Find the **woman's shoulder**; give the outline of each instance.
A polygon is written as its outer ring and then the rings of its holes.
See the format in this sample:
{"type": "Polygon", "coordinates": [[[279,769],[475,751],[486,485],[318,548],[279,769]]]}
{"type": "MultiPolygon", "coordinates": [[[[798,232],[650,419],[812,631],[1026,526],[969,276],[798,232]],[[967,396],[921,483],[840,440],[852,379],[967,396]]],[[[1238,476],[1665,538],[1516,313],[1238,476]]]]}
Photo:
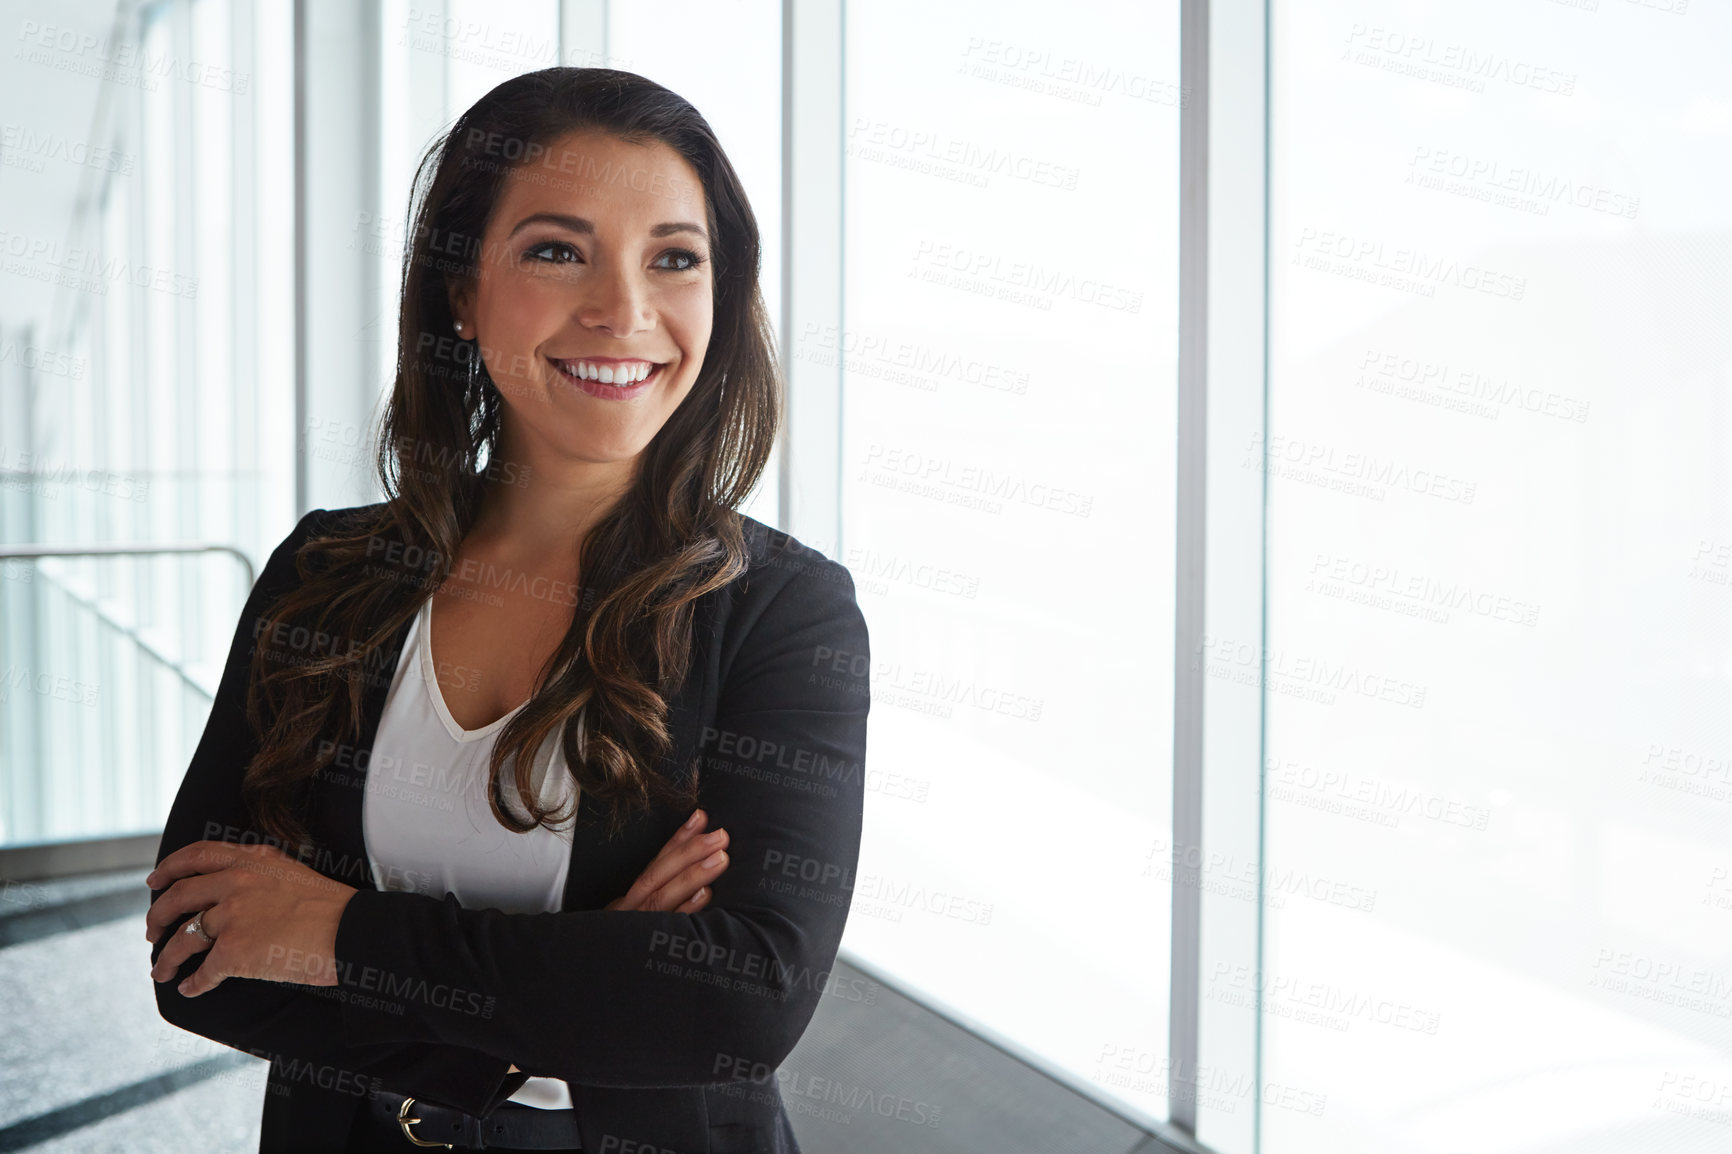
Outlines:
{"type": "MultiPolygon", "coordinates": [[[[735,512],[745,549],[746,567],[726,588],[738,608],[762,607],[786,594],[800,600],[853,604],[856,594],[853,577],[847,566],[797,536],[748,515],[735,512]]],[[[292,556],[303,543],[316,537],[382,531],[390,523],[388,501],[347,507],[314,509],[305,514],[278,549],[292,556]]],[[[390,549],[387,541],[380,549],[390,549]]]]}
{"type": "Polygon", "coordinates": [[[293,550],[306,541],[318,537],[351,532],[361,528],[379,525],[389,505],[385,501],[371,504],[334,508],[315,508],[304,513],[277,546],[277,550],[293,550]]]}
{"type": "Polygon", "coordinates": [[[794,535],[744,514],[738,514],[746,547],[748,568],[735,580],[744,595],[753,600],[767,600],[794,587],[810,595],[821,595],[825,586],[832,587],[837,595],[851,601],[856,594],[852,575],[845,565],[794,535]]]}
{"type": "Polygon", "coordinates": [[[315,508],[304,515],[297,527],[297,532],[306,537],[347,533],[378,526],[385,521],[390,502],[381,501],[369,504],[334,508],[315,508]]]}
{"type": "MultiPolygon", "coordinates": [[[[723,614],[714,622],[723,682],[738,678],[745,685],[769,677],[776,687],[770,696],[785,703],[809,700],[813,709],[831,709],[834,685],[807,682],[815,670],[837,670],[854,676],[869,667],[869,632],[848,567],[794,535],[742,514],[740,519],[749,565],[725,590],[723,614]]],[[[846,708],[863,708],[863,689],[850,683],[846,708]]]]}
{"type": "Polygon", "coordinates": [[[292,553],[309,540],[340,535],[351,535],[376,529],[386,523],[387,501],[370,504],[332,508],[315,508],[304,513],[277,548],[292,553]]]}

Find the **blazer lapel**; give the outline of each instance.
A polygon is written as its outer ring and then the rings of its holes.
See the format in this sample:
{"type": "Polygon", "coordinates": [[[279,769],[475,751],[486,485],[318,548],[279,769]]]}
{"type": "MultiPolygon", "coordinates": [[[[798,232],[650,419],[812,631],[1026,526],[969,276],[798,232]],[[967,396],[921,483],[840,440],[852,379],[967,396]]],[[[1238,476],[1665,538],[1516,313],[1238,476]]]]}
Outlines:
{"type": "MultiPolygon", "coordinates": [[[[658,805],[630,819],[615,839],[606,839],[604,814],[586,799],[581,800],[573,833],[572,858],[565,885],[562,910],[597,910],[624,894],[689,814],[658,805]]],[[[669,697],[668,724],[673,743],[668,757],[656,772],[678,775],[688,772],[696,752],[708,680],[706,655],[709,650],[709,597],[700,598],[693,622],[694,650],[689,674],[681,688],[669,697]]]]}
{"type": "MultiPolygon", "coordinates": [[[[336,763],[316,780],[310,794],[308,826],[325,855],[315,868],[356,888],[376,889],[365,842],[363,816],[367,770],[389,689],[413,620],[404,623],[366,666],[360,736],[355,744],[339,747],[336,763]]],[[[616,837],[607,838],[604,814],[584,797],[580,802],[572,834],[571,856],[562,897],[562,910],[596,910],[623,895],[687,816],[658,805],[630,820],[616,837]]],[[[697,748],[702,711],[710,615],[705,597],[694,619],[694,650],[690,676],[669,701],[673,750],[659,772],[686,772],[697,748]]]]}
{"type": "Polygon", "coordinates": [[[364,685],[360,737],[351,745],[346,742],[339,746],[336,761],[311,794],[309,828],[318,842],[328,848],[329,862],[320,864],[321,871],[359,889],[377,889],[369,863],[363,828],[363,808],[367,768],[389,688],[413,619],[400,626],[391,641],[380,649],[363,669],[364,685]]]}

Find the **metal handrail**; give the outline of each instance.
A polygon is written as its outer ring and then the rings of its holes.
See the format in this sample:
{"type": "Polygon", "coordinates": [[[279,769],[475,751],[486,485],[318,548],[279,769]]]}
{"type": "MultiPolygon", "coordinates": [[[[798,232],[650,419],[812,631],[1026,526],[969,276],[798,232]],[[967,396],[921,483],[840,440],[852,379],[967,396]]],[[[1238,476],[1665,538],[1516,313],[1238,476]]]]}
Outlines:
{"type": "MultiPolygon", "coordinates": [[[[239,561],[247,575],[249,590],[257,580],[253,564],[242,551],[233,546],[215,543],[188,542],[138,545],[92,545],[70,546],[46,545],[0,546],[0,559],[36,559],[52,557],[169,555],[214,552],[227,554],[239,561]]],[[[114,620],[93,601],[80,597],[68,590],[68,594],[99,617],[107,625],[127,638],[143,652],[171,671],[188,687],[206,699],[212,699],[211,691],[191,677],[180,662],[159,650],[136,630],[114,620]]]]}
{"type": "Polygon", "coordinates": [[[0,545],[0,559],[19,558],[150,555],[219,552],[230,555],[240,562],[246,572],[249,590],[256,581],[256,573],[252,562],[246,554],[234,546],[215,543],[177,543],[141,545],[84,545],[75,547],[51,545],[14,546],[0,545]]]}

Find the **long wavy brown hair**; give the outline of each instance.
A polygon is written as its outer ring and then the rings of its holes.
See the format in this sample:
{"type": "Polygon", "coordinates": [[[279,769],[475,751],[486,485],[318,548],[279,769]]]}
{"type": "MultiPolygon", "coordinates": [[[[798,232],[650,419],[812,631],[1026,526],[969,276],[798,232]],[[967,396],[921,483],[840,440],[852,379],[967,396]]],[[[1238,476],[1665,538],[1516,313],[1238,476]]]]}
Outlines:
{"type": "Polygon", "coordinates": [[[683,683],[690,663],[695,601],[746,571],[746,548],[737,511],[762,476],[783,417],[782,376],[759,286],[760,235],[741,182],[708,123],[686,99],[639,75],[612,69],[554,67],[518,76],[494,87],[429,147],[416,172],[404,258],[395,381],[380,420],[374,464],[387,498],[304,542],[295,557],[302,584],[266,610],[252,662],[246,713],[261,745],[243,775],[243,793],[260,830],[298,852],[310,845],[306,822],[296,800],[302,786],[338,757],[342,741],[359,741],[366,690],[393,672],[381,666],[384,649],[450,575],[457,548],[475,521],[490,474],[497,481],[503,400],[473,342],[454,340],[447,277],[475,277],[489,220],[511,166],[535,163],[555,140],[578,130],[603,130],[631,143],[663,142],[691,163],[704,189],[714,282],[712,334],[697,381],[644,450],[632,486],[588,533],[578,558],[585,602],[539,677],[546,680],[495,740],[488,786],[491,809],[503,826],[521,833],[570,816],[542,806],[532,786],[534,757],[554,732],[586,801],[607,809],[610,834],[653,799],[694,803],[697,771],[664,775],[655,766],[671,749],[668,696],[683,683]],[[504,807],[507,765],[528,822],[504,807]],[[312,653],[271,643],[325,637],[312,653]]]}

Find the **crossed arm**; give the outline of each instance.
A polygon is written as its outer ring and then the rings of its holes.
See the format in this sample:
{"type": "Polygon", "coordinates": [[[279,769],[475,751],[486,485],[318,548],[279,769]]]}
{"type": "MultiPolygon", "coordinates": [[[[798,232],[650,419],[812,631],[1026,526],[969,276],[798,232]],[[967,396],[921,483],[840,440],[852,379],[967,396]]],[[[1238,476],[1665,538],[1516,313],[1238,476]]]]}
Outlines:
{"type": "MultiPolygon", "coordinates": [[[[605,909],[522,915],[461,907],[454,898],[346,887],[278,854],[279,862],[306,871],[289,900],[238,902],[230,924],[212,910],[213,934],[232,941],[180,959],[199,969],[248,944],[283,968],[243,961],[182,993],[172,981],[156,986],[162,1016],[188,1030],[255,1053],[340,1062],[353,1071],[480,1114],[514,1091],[526,1071],[604,1086],[669,1086],[725,1081],[742,1063],[778,1065],[799,1038],[824,990],[839,945],[859,849],[865,745],[867,635],[845,568],[761,569],[775,594],[759,600],[729,663],[713,723],[705,728],[700,804],[712,823],[726,828],[735,857],[697,905],[627,905],[630,894],[605,909]]],[[[273,555],[244,611],[216,703],[164,832],[160,865],[215,832],[249,829],[238,778],[254,746],[241,714],[251,622],[293,572],[292,553],[309,527],[305,519],[273,555]]],[[[154,964],[202,899],[213,877],[254,875],[232,857],[215,872],[176,880],[159,877],[173,903],[154,918],[154,964]]],[[[260,862],[269,850],[234,846],[195,849],[181,861],[225,850],[260,862]]]]}

